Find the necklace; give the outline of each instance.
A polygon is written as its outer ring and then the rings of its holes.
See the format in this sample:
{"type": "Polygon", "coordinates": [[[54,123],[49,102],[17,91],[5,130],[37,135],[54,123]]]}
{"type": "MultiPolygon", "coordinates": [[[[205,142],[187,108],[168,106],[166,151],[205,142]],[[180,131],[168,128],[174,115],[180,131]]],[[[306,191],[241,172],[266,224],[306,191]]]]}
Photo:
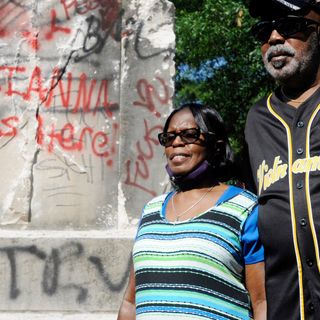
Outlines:
{"type": "Polygon", "coordinates": [[[200,198],[199,200],[198,200],[188,208],[182,212],[178,214],[176,211],[174,203],[174,198],[177,193],[178,192],[175,192],[171,199],[172,204],[172,208],[176,219],[175,221],[180,221],[180,218],[187,213],[193,208],[201,202],[205,197],[214,187],[213,185],[212,187],[207,190],[200,198]]]}

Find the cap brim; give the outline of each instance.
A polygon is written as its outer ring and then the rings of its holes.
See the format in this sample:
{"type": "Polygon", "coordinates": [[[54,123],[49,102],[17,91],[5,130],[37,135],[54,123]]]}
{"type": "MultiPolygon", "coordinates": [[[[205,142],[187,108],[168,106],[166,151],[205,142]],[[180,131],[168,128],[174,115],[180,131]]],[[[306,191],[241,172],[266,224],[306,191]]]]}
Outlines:
{"type": "Polygon", "coordinates": [[[290,2],[285,0],[251,0],[249,6],[249,12],[251,16],[255,18],[258,17],[277,15],[279,13],[287,13],[291,14],[298,13],[306,8],[310,8],[309,4],[302,0],[290,0],[290,2]]]}

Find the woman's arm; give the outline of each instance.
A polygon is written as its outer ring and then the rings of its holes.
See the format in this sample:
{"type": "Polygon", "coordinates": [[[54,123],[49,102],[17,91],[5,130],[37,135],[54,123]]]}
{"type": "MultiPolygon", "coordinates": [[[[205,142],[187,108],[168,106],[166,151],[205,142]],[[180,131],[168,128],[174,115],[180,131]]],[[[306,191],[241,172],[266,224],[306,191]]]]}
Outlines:
{"type": "Polygon", "coordinates": [[[249,292],[253,308],[254,320],[267,320],[267,306],[265,290],[265,275],[264,262],[260,262],[253,264],[246,264],[245,268],[246,286],[249,292]]]}
{"type": "Polygon", "coordinates": [[[118,315],[117,320],[135,320],[136,318],[135,294],[135,276],[134,272],[133,263],[131,263],[131,267],[128,285],[124,295],[122,303],[120,307],[118,315]]]}

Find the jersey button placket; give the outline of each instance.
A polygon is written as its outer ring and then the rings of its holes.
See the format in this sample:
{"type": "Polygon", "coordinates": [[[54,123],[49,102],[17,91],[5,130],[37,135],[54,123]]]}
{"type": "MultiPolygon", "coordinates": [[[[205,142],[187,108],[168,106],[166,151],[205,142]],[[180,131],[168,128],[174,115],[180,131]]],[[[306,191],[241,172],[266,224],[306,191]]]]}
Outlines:
{"type": "Polygon", "coordinates": [[[298,155],[302,155],[304,152],[303,148],[299,147],[299,149],[298,147],[296,151],[298,155]]]}
{"type": "Polygon", "coordinates": [[[302,189],[303,187],[303,181],[298,181],[296,184],[297,189],[302,189]]]}
{"type": "MultiPolygon", "coordinates": [[[[296,150],[297,155],[302,155],[304,153],[304,149],[302,147],[298,147],[296,150]]],[[[296,186],[298,190],[299,188],[299,190],[303,188],[303,181],[301,180],[299,181],[297,181],[296,186]]],[[[301,120],[297,121],[297,124],[296,124],[298,128],[303,128],[304,126],[304,122],[301,120]]]]}
{"type": "Polygon", "coordinates": [[[308,305],[308,309],[310,313],[313,313],[315,310],[314,304],[313,303],[309,303],[308,305]]]}
{"type": "Polygon", "coordinates": [[[302,121],[298,121],[297,123],[297,127],[300,128],[304,127],[304,122],[302,121]]]}
{"type": "Polygon", "coordinates": [[[308,258],[307,260],[306,258],[306,262],[309,267],[313,267],[314,263],[313,260],[308,258]]]}
{"type": "Polygon", "coordinates": [[[300,224],[303,228],[304,227],[308,224],[307,223],[305,218],[301,218],[300,220],[300,224]]]}

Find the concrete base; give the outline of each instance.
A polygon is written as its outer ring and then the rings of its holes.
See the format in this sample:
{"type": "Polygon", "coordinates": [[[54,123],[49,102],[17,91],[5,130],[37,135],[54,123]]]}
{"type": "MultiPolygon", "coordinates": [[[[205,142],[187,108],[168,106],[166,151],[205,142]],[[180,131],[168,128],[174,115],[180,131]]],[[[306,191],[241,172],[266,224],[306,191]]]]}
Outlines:
{"type": "Polygon", "coordinates": [[[117,314],[105,313],[74,313],[70,314],[58,313],[0,313],[0,320],[117,320],[117,314]]]}
{"type": "Polygon", "coordinates": [[[35,231],[1,230],[0,244],[0,319],[19,319],[20,311],[24,320],[47,319],[64,319],[68,320],[93,319],[116,319],[111,316],[118,311],[127,282],[130,266],[130,257],[133,240],[133,232],[127,231],[125,236],[118,233],[94,231],[87,232],[77,231],[35,231]]]}

